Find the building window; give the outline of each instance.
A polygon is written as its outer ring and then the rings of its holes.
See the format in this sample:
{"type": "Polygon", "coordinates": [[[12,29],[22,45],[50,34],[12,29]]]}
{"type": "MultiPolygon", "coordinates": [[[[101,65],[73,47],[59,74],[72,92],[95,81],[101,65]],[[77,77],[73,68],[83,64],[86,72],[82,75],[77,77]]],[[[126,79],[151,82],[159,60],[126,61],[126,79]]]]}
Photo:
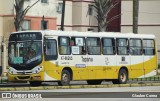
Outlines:
{"type": "Polygon", "coordinates": [[[88,28],[88,31],[94,31],[94,29],[92,28],[88,28]]]}
{"type": "Polygon", "coordinates": [[[92,15],[93,13],[93,5],[89,4],[88,5],[88,15],[92,15]]]}
{"type": "Polygon", "coordinates": [[[58,13],[61,14],[62,14],[63,4],[64,3],[58,3],[57,10],[58,13]]]}
{"type": "Polygon", "coordinates": [[[41,0],[41,3],[48,3],[48,0],[41,0]]]}
{"type": "Polygon", "coordinates": [[[22,29],[23,31],[32,29],[30,27],[30,20],[24,20],[22,27],[22,29]]]}
{"type": "Polygon", "coordinates": [[[41,22],[41,29],[43,30],[48,29],[48,22],[49,21],[43,20],[41,22]]]}

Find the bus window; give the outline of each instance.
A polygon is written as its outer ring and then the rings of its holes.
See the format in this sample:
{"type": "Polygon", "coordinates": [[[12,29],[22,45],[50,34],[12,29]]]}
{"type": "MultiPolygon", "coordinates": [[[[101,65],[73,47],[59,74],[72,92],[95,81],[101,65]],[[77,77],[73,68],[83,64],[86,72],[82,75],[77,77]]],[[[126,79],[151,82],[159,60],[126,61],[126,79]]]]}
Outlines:
{"type": "Polygon", "coordinates": [[[142,43],[141,39],[130,39],[129,42],[130,48],[129,46],[130,54],[133,55],[142,55],[142,43]]]}
{"type": "Polygon", "coordinates": [[[72,37],[70,43],[71,48],[72,46],[72,54],[76,54],[79,55],[77,54],[81,55],[85,55],[86,53],[85,39],[86,38],[80,37],[72,37]]]}
{"type": "Polygon", "coordinates": [[[118,39],[117,40],[117,54],[120,55],[128,55],[128,39],[124,38],[120,38],[118,39]]]}
{"type": "Polygon", "coordinates": [[[46,39],[45,42],[45,48],[44,46],[45,50],[45,60],[56,60],[58,58],[57,51],[57,47],[56,40],[52,39],[46,39]]]}
{"type": "Polygon", "coordinates": [[[102,49],[103,49],[102,53],[105,55],[114,55],[115,53],[115,40],[112,38],[103,38],[102,41],[102,47],[103,45],[102,49]]]}
{"type": "Polygon", "coordinates": [[[70,41],[70,38],[68,37],[59,37],[59,53],[62,55],[70,55],[71,54],[70,47],[70,43],[69,45],[70,41]]]}
{"type": "Polygon", "coordinates": [[[87,38],[87,46],[88,54],[91,55],[100,55],[101,53],[101,49],[100,38],[87,38]]]}
{"type": "Polygon", "coordinates": [[[143,42],[144,55],[155,55],[155,47],[154,40],[150,39],[144,39],[143,42]]]}

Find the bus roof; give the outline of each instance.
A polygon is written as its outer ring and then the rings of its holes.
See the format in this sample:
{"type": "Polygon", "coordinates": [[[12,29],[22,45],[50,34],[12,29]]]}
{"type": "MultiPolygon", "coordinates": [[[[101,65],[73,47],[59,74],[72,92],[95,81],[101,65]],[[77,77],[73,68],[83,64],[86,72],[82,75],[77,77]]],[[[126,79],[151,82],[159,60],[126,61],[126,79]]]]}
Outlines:
{"type": "Polygon", "coordinates": [[[14,34],[19,33],[34,32],[38,32],[42,33],[43,36],[74,36],[89,37],[109,37],[124,38],[150,38],[154,39],[155,37],[155,35],[151,34],[138,34],[128,33],[112,32],[85,32],[71,31],[67,31],[51,30],[32,30],[30,31],[22,31],[11,33],[14,34]]]}

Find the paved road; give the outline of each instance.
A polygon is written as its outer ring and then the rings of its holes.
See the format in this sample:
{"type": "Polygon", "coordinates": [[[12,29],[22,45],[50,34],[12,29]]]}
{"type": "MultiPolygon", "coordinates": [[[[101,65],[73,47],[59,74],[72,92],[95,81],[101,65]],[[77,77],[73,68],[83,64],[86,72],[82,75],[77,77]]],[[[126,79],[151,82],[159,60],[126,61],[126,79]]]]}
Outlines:
{"type": "MultiPolygon", "coordinates": [[[[15,83],[10,82],[6,83],[0,83],[0,87],[2,88],[13,87],[30,87],[29,83],[15,83]]],[[[87,82],[85,81],[71,81],[70,85],[74,85],[72,86],[77,85],[87,85],[87,82]]],[[[160,81],[128,81],[128,83],[134,83],[141,84],[149,82],[149,83],[153,83],[160,82],[160,81]]],[[[44,82],[43,81],[42,86],[57,86],[58,85],[57,82],[44,82]]],[[[110,81],[105,81],[101,83],[103,84],[102,85],[108,84],[112,84],[112,82],[110,81]]]]}
{"type": "MultiPolygon", "coordinates": [[[[96,88],[78,89],[63,89],[45,90],[25,91],[21,92],[17,91],[13,92],[16,94],[35,94],[39,94],[39,98],[41,96],[44,98],[42,99],[30,99],[33,101],[69,101],[104,101],[108,100],[109,101],[141,101],[159,101],[160,98],[160,86],[148,86],[144,87],[124,87],[118,88],[120,87],[108,88],[96,88]],[[158,96],[159,98],[157,98],[158,96]]],[[[29,99],[15,99],[11,98],[13,99],[1,99],[4,101],[26,101],[29,99]]],[[[14,93],[12,92],[11,92],[12,94],[14,93]]]]}

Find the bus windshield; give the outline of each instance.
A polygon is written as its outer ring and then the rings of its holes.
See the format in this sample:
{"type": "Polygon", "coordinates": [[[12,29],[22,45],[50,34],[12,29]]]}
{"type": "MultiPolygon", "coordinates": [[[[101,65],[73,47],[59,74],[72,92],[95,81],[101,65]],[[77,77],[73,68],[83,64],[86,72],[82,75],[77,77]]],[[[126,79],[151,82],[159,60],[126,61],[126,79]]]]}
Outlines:
{"type": "Polygon", "coordinates": [[[36,63],[36,64],[41,62],[42,60],[42,42],[40,41],[25,41],[15,42],[11,41],[13,42],[9,42],[8,53],[8,57],[9,55],[8,60],[9,64],[18,65],[18,64],[21,65],[28,65],[36,63]]]}

